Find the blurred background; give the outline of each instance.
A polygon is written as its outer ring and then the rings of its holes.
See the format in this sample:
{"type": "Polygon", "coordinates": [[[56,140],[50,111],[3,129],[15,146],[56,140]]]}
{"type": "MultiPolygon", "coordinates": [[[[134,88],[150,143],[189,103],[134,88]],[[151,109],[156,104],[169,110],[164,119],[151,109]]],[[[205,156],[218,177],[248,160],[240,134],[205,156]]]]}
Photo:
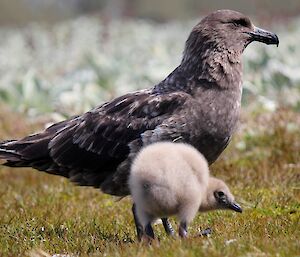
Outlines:
{"type": "Polygon", "coordinates": [[[0,20],[2,24],[23,24],[31,21],[54,22],[59,20],[63,20],[85,14],[97,13],[105,16],[108,18],[144,18],[159,21],[167,21],[173,19],[191,19],[210,12],[217,9],[232,9],[240,11],[250,15],[255,15],[264,19],[278,20],[278,18],[286,19],[292,16],[299,14],[300,4],[298,0],[288,0],[284,1],[274,0],[256,0],[248,1],[228,0],[224,1],[210,0],[153,0],[151,1],[143,0],[53,0],[1,0],[0,20]]]}
{"type": "MultiPolygon", "coordinates": [[[[213,11],[224,8],[240,11],[248,15],[255,25],[274,32],[280,37],[279,47],[253,43],[246,48],[244,55],[243,109],[238,130],[226,151],[212,167],[213,174],[229,183],[245,211],[242,215],[215,212],[199,215],[191,229],[191,235],[199,234],[200,230],[209,227],[213,228],[213,235],[209,239],[189,240],[185,243],[177,240],[166,241],[165,247],[144,248],[134,243],[135,237],[130,210],[130,199],[124,199],[116,204],[115,199],[98,193],[95,189],[74,187],[63,178],[23,169],[11,169],[0,165],[0,256],[126,256],[170,256],[178,254],[177,247],[182,256],[299,256],[300,166],[300,0],[82,0],[0,0],[0,141],[13,138],[20,138],[73,115],[80,114],[119,95],[138,89],[151,87],[166,77],[180,62],[185,41],[192,28],[203,17],[213,11]]],[[[161,231],[158,237],[163,244],[164,235],[161,231]]]]}
{"type": "Polygon", "coordinates": [[[243,104],[247,109],[272,112],[282,107],[300,111],[300,0],[257,0],[249,1],[229,0],[225,1],[209,0],[151,0],[0,0],[0,107],[6,113],[10,111],[20,113],[30,121],[43,123],[60,120],[68,116],[81,113],[116,96],[135,89],[151,87],[165,77],[179,64],[185,40],[194,25],[205,15],[212,11],[225,8],[237,10],[249,15],[256,25],[271,30],[279,35],[280,41],[279,48],[254,43],[246,49],[244,57],[244,93],[243,104]]]}

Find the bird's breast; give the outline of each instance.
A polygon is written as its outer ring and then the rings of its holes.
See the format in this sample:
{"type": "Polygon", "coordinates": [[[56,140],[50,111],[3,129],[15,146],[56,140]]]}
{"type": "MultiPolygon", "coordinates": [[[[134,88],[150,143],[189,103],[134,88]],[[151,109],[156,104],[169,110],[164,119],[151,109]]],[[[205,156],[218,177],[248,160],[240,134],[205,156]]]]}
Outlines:
{"type": "Polygon", "coordinates": [[[191,105],[189,115],[189,122],[187,124],[188,130],[191,131],[189,141],[193,145],[201,152],[202,152],[211,164],[220,154],[224,150],[228,143],[237,126],[240,112],[241,98],[241,90],[214,92],[210,90],[209,92],[205,92],[199,97],[195,99],[195,103],[191,105]]]}
{"type": "Polygon", "coordinates": [[[217,89],[211,90],[203,91],[200,97],[195,98],[195,105],[191,111],[195,121],[198,125],[199,132],[203,133],[210,134],[217,137],[224,138],[231,136],[235,129],[239,118],[241,103],[241,91],[239,87],[238,89],[234,90],[224,90],[218,91],[217,89]]]}

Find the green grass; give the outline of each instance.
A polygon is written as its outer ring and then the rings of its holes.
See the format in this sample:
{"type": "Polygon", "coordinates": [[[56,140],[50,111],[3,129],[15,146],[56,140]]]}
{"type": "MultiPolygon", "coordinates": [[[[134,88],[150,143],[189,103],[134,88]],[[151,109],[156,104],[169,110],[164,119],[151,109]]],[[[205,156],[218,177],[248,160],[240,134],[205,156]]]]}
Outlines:
{"type": "MultiPolygon", "coordinates": [[[[273,114],[267,113],[244,115],[240,129],[221,159],[212,166],[212,173],[217,176],[226,180],[244,209],[242,214],[222,211],[199,214],[190,227],[189,232],[190,238],[186,240],[167,238],[162,229],[162,224],[154,227],[160,241],[149,246],[136,242],[134,226],[131,213],[131,201],[128,197],[119,201],[94,189],[77,187],[62,178],[45,174],[29,169],[20,169],[0,168],[0,256],[45,256],[57,254],[65,254],[103,256],[294,256],[300,256],[300,131],[300,114],[289,110],[281,110],[273,114]],[[207,238],[197,236],[199,229],[211,227],[214,232],[207,238]]],[[[32,128],[19,120],[5,118],[6,127],[0,127],[0,136],[3,138],[10,135],[6,132],[21,122],[24,135],[26,130],[32,132],[32,128]]],[[[21,135],[20,130],[15,133],[21,135]]],[[[174,226],[176,221],[172,220],[174,226]]]]}

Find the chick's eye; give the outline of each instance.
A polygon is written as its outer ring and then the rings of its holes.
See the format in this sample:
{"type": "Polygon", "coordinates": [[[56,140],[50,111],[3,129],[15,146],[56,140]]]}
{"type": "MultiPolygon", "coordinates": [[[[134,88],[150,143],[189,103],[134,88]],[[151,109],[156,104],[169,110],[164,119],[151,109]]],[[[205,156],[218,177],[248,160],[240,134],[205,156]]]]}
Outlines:
{"type": "Polygon", "coordinates": [[[215,196],[218,198],[224,198],[225,195],[224,192],[220,191],[216,191],[218,192],[215,192],[215,196]]]}
{"type": "Polygon", "coordinates": [[[224,196],[224,192],[220,191],[219,190],[218,195],[219,197],[223,197],[224,196]]]}

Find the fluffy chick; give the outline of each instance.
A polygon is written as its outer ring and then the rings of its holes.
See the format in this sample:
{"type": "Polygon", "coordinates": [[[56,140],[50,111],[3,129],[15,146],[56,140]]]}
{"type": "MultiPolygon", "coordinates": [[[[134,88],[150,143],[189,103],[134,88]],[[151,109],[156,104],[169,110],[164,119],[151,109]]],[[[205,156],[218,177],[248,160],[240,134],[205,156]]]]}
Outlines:
{"type": "Polygon", "coordinates": [[[179,143],[162,142],[153,144],[142,149],[135,159],[132,165],[129,180],[129,185],[132,197],[136,207],[137,218],[141,222],[145,234],[154,239],[154,235],[151,224],[155,219],[175,215],[180,219],[179,234],[182,238],[187,236],[187,226],[193,219],[196,215],[198,211],[206,211],[220,209],[230,209],[238,212],[242,211],[241,207],[234,201],[234,198],[226,184],[222,181],[216,178],[209,176],[209,171],[208,164],[203,155],[190,145],[179,143]]]}

